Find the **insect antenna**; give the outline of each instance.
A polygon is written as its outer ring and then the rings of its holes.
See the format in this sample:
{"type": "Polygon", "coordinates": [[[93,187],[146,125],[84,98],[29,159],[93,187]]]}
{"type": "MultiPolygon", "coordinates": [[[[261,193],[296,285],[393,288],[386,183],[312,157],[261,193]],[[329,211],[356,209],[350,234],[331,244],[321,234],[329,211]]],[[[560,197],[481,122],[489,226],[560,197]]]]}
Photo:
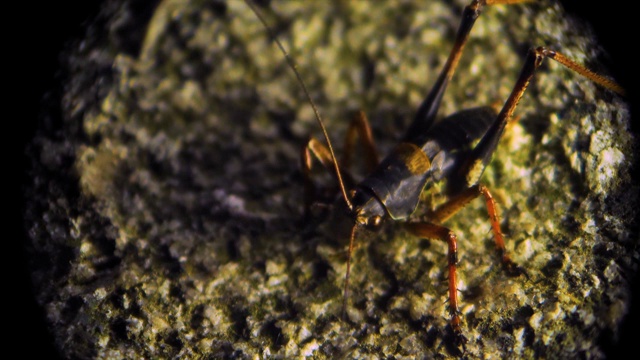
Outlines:
{"type": "Polygon", "coordinates": [[[357,227],[355,224],[352,228],[350,236],[347,263],[344,288],[343,295],[342,318],[346,320],[346,313],[348,297],[349,280],[350,276],[351,262],[351,255],[353,251],[357,227]]]}
{"type": "Polygon", "coordinates": [[[329,150],[339,186],[344,200],[349,210],[353,210],[353,206],[347,194],[338,163],[328,133],[317,108],[298,70],[295,62],[275,35],[270,27],[252,2],[251,0],[244,0],[256,15],[265,28],[270,37],[277,45],[280,50],[283,54],[288,64],[293,71],[305,95],[313,110],[316,119],[322,131],[329,150]]]}

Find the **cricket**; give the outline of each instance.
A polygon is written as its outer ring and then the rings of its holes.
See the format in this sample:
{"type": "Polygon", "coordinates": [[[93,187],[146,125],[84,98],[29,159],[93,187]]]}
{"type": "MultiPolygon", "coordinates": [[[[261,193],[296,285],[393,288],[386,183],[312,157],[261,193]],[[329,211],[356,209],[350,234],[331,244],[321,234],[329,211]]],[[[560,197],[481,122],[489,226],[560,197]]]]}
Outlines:
{"type": "Polygon", "coordinates": [[[344,157],[339,161],[319,111],[312,98],[294,61],[282,44],[276,37],[252,0],[245,0],[262,23],[283,54],[305,95],[324,137],[324,142],[311,137],[301,151],[300,159],[304,181],[305,209],[309,209],[315,198],[315,188],[311,173],[313,162],[319,162],[332,174],[339,187],[339,198],[346,208],[352,222],[348,243],[348,252],[343,291],[343,318],[349,303],[349,281],[352,255],[360,232],[378,229],[383,222],[391,220],[401,222],[408,232],[418,237],[437,240],[447,244],[448,302],[449,323],[457,344],[464,347],[466,341],[459,309],[460,301],[457,286],[458,239],[455,231],[443,224],[477,197],[485,203],[498,258],[507,276],[527,276],[526,268],[513,261],[507,252],[496,201],[490,189],[482,183],[482,175],[510,123],[517,120],[516,108],[541,64],[549,58],[609,91],[624,97],[624,90],[615,82],[562,55],[561,51],[544,47],[534,47],[529,50],[509,96],[502,105],[478,107],[459,111],[440,120],[437,116],[443,96],[452,79],[476,21],[486,7],[497,5],[515,6],[532,0],[473,0],[464,8],[452,49],[435,82],[415,113],[415,117],[398,143],[388,155],[380,160],[365,111],[358,112],[348,127],[344,157]],[[431,191],[437,183],[443,184],[447,201],[425,214],[415,214],[422,194],[431,191]],[[349,170],[353,149],[359,141],[366,155],[365,166],[370,174],[357,182],[349,170]]]}

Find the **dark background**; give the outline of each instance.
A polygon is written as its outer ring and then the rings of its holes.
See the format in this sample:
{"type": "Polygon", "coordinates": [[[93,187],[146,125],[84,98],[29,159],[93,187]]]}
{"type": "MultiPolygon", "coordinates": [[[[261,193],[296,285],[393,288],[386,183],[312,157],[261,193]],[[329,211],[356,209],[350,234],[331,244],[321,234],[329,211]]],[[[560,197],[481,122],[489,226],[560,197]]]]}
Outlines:
{"type": "Polygon", "coordinates": [[[51,97],[59,96],[61,90],[60,83],[56,78],[60,64],[60,54],[69,40],[82,38],[84,33],[83,23],[97,15],[101,1],[67,1],[15,2],[18,8],[5,14],[6,19],[12,21],[11,29],[5,35],[12,45],[3,51],[3,58],[9,58],[8,77],[11,82],[9,92],[17,101],[3,101],[11,115],[4,117],[5,126],[12,130],[4,134],[10,144],[10,160],[15,167],[10,175],[9,218],[7,222],[12,227],[10,234],[15,235],[4,239],[9,245],[9,251],[3,252],[7,266],[9,285],[3,289],[3,298],[9,298],[10,305],[4,307],[4,317],[10,321],[4,327],[9,333],[9,338],[4,338],[3,343],[16,351],[20,358],[41,358],[53,360],[61,358],[53,344],[53,338],[47,330],[44,312],[36,303],[32,292],[30,275],[27,268],[27,255],[23,246],[27,241],[23,217],[24,211],[24,187],[28,182],[26,171],[28,162],[25,154],[26,146],[34,136],[43,106],[45,93],[50,93],[51,97]]]}
{"type": "MultiPolygon", "coordinates": [[[[35,132],[45,93],[59,94],[60,85],[56,77],[60,64],[60,53],[70,40],[82,38],[85,30],[84,22],[98,15],[100,1],[60,1],[25,5],[15,11],[14,24],[6,36],[17,43],[4,50],[4,56],[9,58],[8,78],[18,80],[9,86],[10,99],[14,97],[18,100],[5,102],[6,110],[15,115],[5,116],[4,124],[11,130],[7,133],[11,162],[17,162],[10,170],[10,195],[8,225],[16,227],[17,235],[4,240],[9,243],[9,250],[4,252],[8,265],[9,285],[3,293],[12,304],[5,308],[9,322],[7,329],[13,338],[5,344],[25,344],[18,347],[22,358],[46,355],[48,359],[56,359],[57,354],[51,337],[46,329],[43,312],[36,304],[32,293],[23,245],[26,240],[22,215],[24,211],[23,198],[23,187],[27,180],[25,170],[27,163],[24,146],[32,139],[35,132]]],[[[587,5],[581,0],[562,1],[569,13],[584,19],[591,24],[601,44],[611,56],[601,59],[610,70],[618,82],[628,91],[633,114],[637,113],[638,99],[635,81],[638,77],[637,66],[631,65],[639,59],[630,52],[637,49],[637,27],[633,26],[635,12],[627,6],[612,7],[587,5]]],[[[640,324],[640,280],[636,277],[633,288],[634,302],[629,315],[623,324],[620,344],[615,346],[606,342],[602,343],[610,358],[620,357],[629,349],[635,350],[634,324],[640,324]]],[[[633,131],[638,134],[637,120],[633,126],[633,131]]]]}

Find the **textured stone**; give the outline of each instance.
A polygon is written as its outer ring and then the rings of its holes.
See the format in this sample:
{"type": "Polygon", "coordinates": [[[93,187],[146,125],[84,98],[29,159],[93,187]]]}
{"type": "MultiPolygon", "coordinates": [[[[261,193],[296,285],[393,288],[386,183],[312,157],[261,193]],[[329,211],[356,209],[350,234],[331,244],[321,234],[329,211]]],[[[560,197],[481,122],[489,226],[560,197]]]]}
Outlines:
{"type": "MultiPolygon", "coordinates": [[[[33,278],[62,354],[69,357],[157,358],[162,357],[299,357],[448,357],[460,355],[448,336],[446,246],[438,241],[414,239],[391,221],[378,233],[359,232],[352,270],[347,322],[341,319],[348,239],[339,230],[340,209],[318,210],[312,221],[302,222],[302,182],[298,162],[299,150],[308,135],[321,136],[311,109],[283,58],[245,2],[163,1],[156,6],[148,20],[126,2],[110,2],[80,45],[66,57],[70,77],[62,106],[64,117],[58,130],[42,129],[31,147],[33,181],[27,215],[30,225],[33,278]]],[[[484,203],[478,199],[446,223],[459,237],[459,290],[468,357],[520,357],[601,358],[600,337],[615,334],[629,304],[629,279],[638,269],[637,239],[630,233],[639,191],[629,173],[637,145],[629,134],[630,115],[625,101],[550,61],[538,74],[516,112],[521,120],[509,128],[482,180],[498,198],[509,254],[528,271],[529,277],[509,278],[498,265],[484,203]]],[[[353,110],[365,110],[382,154],[402,133],[445,60],[465,2],[273,2],[266,18],[294,58],[338,150],[353,110]]],[[[443,100],[440,116],[470,107],[504,102],[513,85],[528,46],[547,45],[607,73],[595,63],[599,50],[585,27],[566,18],[557,4],[546,2],[540,4],[488,7],[477,22],[459,68],[443,100]]],[[[441,199],[426,193],[414,220],[441,199]]],[[[334,182],[319,170],[318,184],[332,191],[334,182]]]]}

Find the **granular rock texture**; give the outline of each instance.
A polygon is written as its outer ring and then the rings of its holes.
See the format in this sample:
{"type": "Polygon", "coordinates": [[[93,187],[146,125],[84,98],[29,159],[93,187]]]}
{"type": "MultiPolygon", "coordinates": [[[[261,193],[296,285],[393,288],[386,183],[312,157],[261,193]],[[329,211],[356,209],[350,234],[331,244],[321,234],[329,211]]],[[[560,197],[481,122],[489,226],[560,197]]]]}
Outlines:
{"type": "MultiPolygon", "coordinates": [[[[27,217],[34,282],[61,354],[70,358],[289,358],[308,355],[318,358],[413,358],[482,357],[602,358],[601,338],[614,337],[629,304],[629,279],[638,271],[638,235],[632,233],[639,188],[629,172],[638,143],[629,134],[630,114],[624,99],[551,62],[540,70],[516,112],[520,119],[509,128],[482,180],[497,196],[510,256],[527,270],[528,277],[509,277],[500,269],[483,200],[476,200],[445,224],[459,236],[459,288],[466,352],[454,344],[448,327],[446,245],[438,240],[416,239],[390,220],[379,233],[359,232],[353,259],[346,321],[341,317],[348,241],[341,227],[350,219],[334,203],[314,206],[309,219],[303,219],[303,184],[298,157],[307,136],[321,137],[310,107],[285,61],[252,11],[241,1],[163,1],[145,8],[128,1],[109,2],[87,32],[87,37],[66,55],[66,92],[61,101],[63,119],[46,118],[29,151],[33,162],[27,217]]],[[[271,9],[261,8],[276,35],[289,50],[322,115],[338,151],[353,112],[365,110],[383,155],[402,134],[446,59],[465,1],[427,2],[271,2],[271,9]]],[[[441,117],[472,106],[503,103],[514,84],[527,47],[545,45],[607,74],[595,61],[600,54],[586,27],[565,17],[556,3],[487,7],[477,22],[459,68],[446,93],[439,113],[441,117]]],[[[317,185],[329,194],[336,189],[334,180],[317,165],[317,185]]],[[[426,193],[412,221],[443,199],[435,193],[426,193]]]]}

